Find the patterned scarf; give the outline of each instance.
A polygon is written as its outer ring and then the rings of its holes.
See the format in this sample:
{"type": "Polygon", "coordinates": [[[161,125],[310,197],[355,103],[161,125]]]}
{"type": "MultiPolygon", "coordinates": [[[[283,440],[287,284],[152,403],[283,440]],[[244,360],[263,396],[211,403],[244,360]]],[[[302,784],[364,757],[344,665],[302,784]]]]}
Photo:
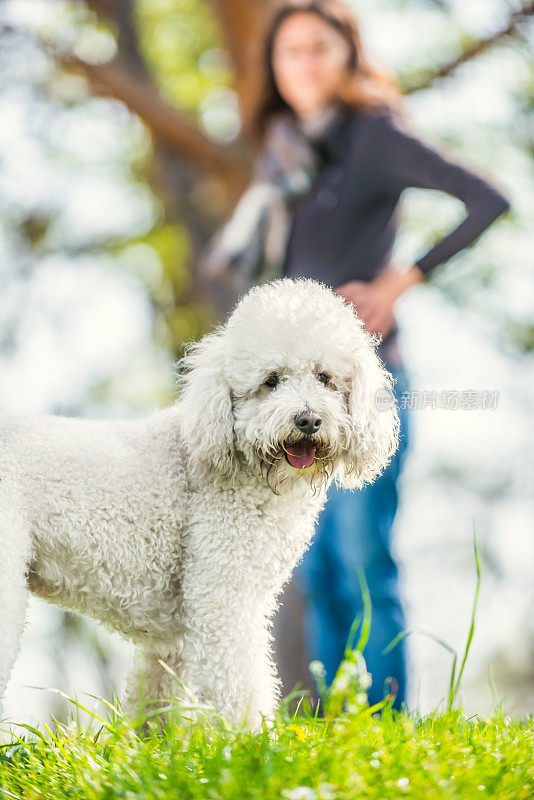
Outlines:
{"type": "Polygon", "coordinates": [[[303,118],[296,118],[288,112],[282,112],[271,118],[266,128],[263,147],[254,164],[252,179],[236,206],[230,218],[215,234],[200,258],[199,268],[206,279],[229,278],[239,290],[245,291],[252,286],[282,276],[293,212],[299,199],[309,192],[321,168],[321,158],[317,149],[313,147],[340,118],[342,108],[335,100],[314,114],[303,118]]]}

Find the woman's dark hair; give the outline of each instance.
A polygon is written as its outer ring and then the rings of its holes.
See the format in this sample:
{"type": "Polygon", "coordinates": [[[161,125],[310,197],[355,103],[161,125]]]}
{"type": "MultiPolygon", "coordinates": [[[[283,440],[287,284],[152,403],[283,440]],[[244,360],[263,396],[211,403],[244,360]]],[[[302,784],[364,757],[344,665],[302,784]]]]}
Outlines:
{"type": "Polygon", "coordinates": [[[262,61],[259,65],[264,83],[257,105],[252,114],[249,129],[251,136],[259,143],[262,139],[267,123],[271,116],[279,112],[292,110],[278,92],[272,65],[272,57],[275,38],[281,23],[293,13],[313,13],[320,17],[333,27],[343,36],[350,46],[350,56],[347,66],[350,78],[339,91],[339,99],[345,104],[362,108],[386,106],[403,111],[403,97],[395,77],[387,69],[374,67],[366,57],[361,43],[358,21],[353,11],[341,0],[287,0],[277,7],[264,34],[263,50],[261,54],[262,61]]]}

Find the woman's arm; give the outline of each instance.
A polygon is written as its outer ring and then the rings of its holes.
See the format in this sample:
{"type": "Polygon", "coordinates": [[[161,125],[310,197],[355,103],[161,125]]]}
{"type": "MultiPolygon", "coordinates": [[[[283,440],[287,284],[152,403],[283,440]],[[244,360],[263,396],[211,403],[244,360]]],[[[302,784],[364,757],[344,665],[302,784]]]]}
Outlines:
{"type": "Polygon", "coordinates": [[[494,221],[511,207],[508,198],[492,184],[455,160],[447,157],[409,132],[393,112],[386,111],[376,119],[373,133],[374,157],[378,168],[380,184],[394,191],[409,187],[416,187],[440,190],[460,199],[467,209],[467,214],[460,224],[407,269],[402,271],[389,267],[371,282],[352,281],[335,288],[337,292],[353,303],[368,330],[386,337],[394,322],[393,305],[398,296],[411,286],[424,280],[435,267],[475,241],[494,221]]]}
{"type": "Polygon", "coordinates": [[[388,187],[400,190],[409,187],[425,188],[443,191],[462,200],[467,210],[467,215],[456,228],[438,242],[425,254],[416,260],[415,264],[425,276],[439,264],[447,260],[463,248],[471,244],[499,217],[511,207],[509,200],[501,191],[486,179],[421,140],[411,133],[394,112],[384,112],[376,121],[376,130],[374,141],[376,156],[382,178],[388,187]]]}

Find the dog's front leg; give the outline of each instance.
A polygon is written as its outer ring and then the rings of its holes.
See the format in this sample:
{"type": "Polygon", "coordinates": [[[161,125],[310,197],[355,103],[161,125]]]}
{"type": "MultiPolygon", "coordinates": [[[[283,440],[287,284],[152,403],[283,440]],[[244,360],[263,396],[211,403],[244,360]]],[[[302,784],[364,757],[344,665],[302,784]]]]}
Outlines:
{"type": "Polygon", "coordinates": [[[265,620],[258,620],[256,626],[241,615],[235,614],[217,618],[206,609],[200,619],[213,619],[214,625],[204,625],[186,635],[181,660],[181,667],[184,680],[193,690],[200,704],[210,704],[233,725],[245,725],[254,730],[261,730],[262,717],[272,720],[280,695],[280,684],[270,652],[270,639],[265,620]]]}
{"type": "Polygon", "coordinates": [[[239,667],[235,652],[227,659],[222,644],[211,635],[204,637],[195,635],[179,652],[165,648],[140,648],[135,654],[136,666],[129,676],[126,695],[126,704],[131,716],[146,726],[145,718],[155,716],[164,725],[167,719],[166,709],[174,703],[176,712],[182,718],[196,721],[212,711],[222,714],[231,724],[245,724],[257,730],[261,728],[262,712],[267,715],[274,707],[273,675],[260,663],[254,665],[248,660],[247,668],[239,667]]]}

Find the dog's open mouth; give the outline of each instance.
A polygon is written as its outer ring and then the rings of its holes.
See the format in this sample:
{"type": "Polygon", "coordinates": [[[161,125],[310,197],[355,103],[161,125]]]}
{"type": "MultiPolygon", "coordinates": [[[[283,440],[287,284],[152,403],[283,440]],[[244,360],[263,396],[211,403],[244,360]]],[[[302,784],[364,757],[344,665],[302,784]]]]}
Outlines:
{"type": "Polygon", "coordinates": [[[298,469],[304,469],[309,467],[314,463],[316,455],[316,448],[313,442],[307,439],[301,439],[292,443],[284,442],[283,447],[286,459],[290,465],[298,469]]]}

